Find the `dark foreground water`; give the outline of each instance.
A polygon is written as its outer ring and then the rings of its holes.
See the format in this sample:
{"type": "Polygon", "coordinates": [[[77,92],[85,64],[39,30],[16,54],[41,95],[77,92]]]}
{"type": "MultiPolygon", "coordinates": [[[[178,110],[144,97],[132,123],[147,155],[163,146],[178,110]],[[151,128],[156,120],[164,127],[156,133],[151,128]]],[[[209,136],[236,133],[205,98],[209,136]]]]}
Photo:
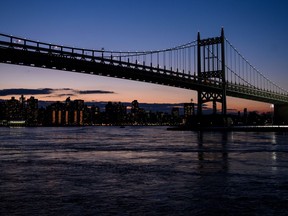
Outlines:
{"type": "Polygon", "coordinates": [[[0,215],[288,215],[288,134],[276,133],[231,132],[227,133],[209,132],[202,133],[187,131],[167,131],[165,127],[128,127],[124,128],[114,127],[78,127],[73,128],[0,128],[0,215]]]}

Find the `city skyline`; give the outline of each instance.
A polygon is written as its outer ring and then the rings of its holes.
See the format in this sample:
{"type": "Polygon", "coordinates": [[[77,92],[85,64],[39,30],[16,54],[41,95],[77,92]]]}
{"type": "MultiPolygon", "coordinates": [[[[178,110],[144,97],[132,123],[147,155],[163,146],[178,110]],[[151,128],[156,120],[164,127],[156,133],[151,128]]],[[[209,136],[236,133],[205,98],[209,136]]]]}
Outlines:
{"type": "Polygon", "coordinates": [[[124,124],[128,125],[163,125],[180,123],[181,118],[195,116],[194,104],[190,103],[181,105],[183,109],[183,113],[180,114],[180,107],[168,107],[170,108],[168,112],[164,112],[163,110],[154,110],[144,104],[140,105],[137,99],[128,104],[120,102],[95,103],[88,103],[80,99],[73,100],[69,97],[63,102],[58,101],[54,102],[46,103],[45,106],[40,105],[41,102],[36,98],[32,96],[27,99],[23,94],[19,99],[12,97],[8,100],[0,101],[0,126],[22,125],[23,126],[63,126],[114,125],[124,124]]]}
{"type": "MultiPolygon", "coordinates": [[[[56,101],[52,100],[42,100],[37,97],[37,95],[26,95],[22,94],[20,95],[7,97],[7,99],[0,99],[0,103],[4,103],[11,100],[26,101],[30,98],[37,99],[39,108],[46,108],[52,104],[57,103],[64,103],[68,100],[73,100],[77,101],[78,100],[83,101],[86,106],[89,107],[95,106],[99,107],[100,111],[105,111],[105,105],[109,103],[113,103],[117,104],[118,103],[125,105],[128,111],[130,111],[132,107],[131,105],[135,100],[144,110],[152,112],[157,112],[170,113],[173,108],[178,108],[181,114],[183,114],[185,109],[184,106],[186,104],[192,104],[195,108],[195,114],[197,114],[198,104],[192,100],[188,102],[181,103],[154,103],[144,102],[140,101],[136,98],[131,101],[119,101],[121,100],[115,101],[111,100],[105,101],[86,101],[80,97],[74,97],[70,95],[65,98],[66,99],[56,101]]],[[[245,112],[249,112],[258,113],[259,115],[264,114],[269,114],[273,113],[272,109],[267,110],[262,112],[257,110],[250,110],[245,107],[241,110],[228,108],[226,113],[229,115],[235,115],[242,114],[245,112]]],[[[213,114],[213,108],[206,103],[201,106],[205,115],[209,115],[213,114]]],[[[221,115],[221,109],[217,109],[217,113],[215,114],[221,115]]],[[[50,91],[46,89],[41,90],[35,90],[37,91],[50,91]]],[[[23,90],[26,94],[27,89],[23,90]]],[[[27,90],[30,91],[35,91],[33,90],[27,90]]],[[[15,89],[14,91],[19,91],[15,89]]],[[[1,90],[0,95],[1,97],[1,90]]]]}
{"type": "MultiPolygon", "coordinates": [[[[193,125],[223,125],[223,120],[220,114],[209,111],[209,108],[205,109],[206,117],[197,115],[197,105],[191,102],[177,105],[167,104],[161,107],[150,104],[143,104],[135,100],[129,103],[118,102],[96,103],[86,102],[80,98],[74,100],[69,97],[63,102],[58,101],[46,103],[43,107],[43,103],[33,96],[26,98],[23,94],[19,99],[12,97],[8,100],[0,100],[0,126],[34,126],[90,126],[133,125],[150,126],[155,125],[162,126],[166,125],[183,126],[189,129],[193,125]]],[[[250,112],[245,108],[242,113],[240,111],[235,113],[228,113],[227,120],[230,125],[265,125],[273,123],[273,113],[258,113],[254,111],[250,112]]],[[[283,119],[281,119],[281,123],[284,124],[283,119]]]]}
{"type": "MultiPolygon", "coordinates": [[[[286,44],[281,44],[288,35],[288,30],[285,24],[288,19],[284,7],[285,2],[281,1],[274,3],[267,1],[245,1],[237,2],[221,1],[216,4],[212,1],[203,3],[197,3],[193,1],[149,1],[138,3],[131,1],[108,1],[97,1],[97,5],[94,1],[74,2],[66,1],[45,3],[36,1],[18,2],[7,2],[3,3],[4,8],[1,16],[1,32],[36,40],[78,47],[111,50],[133,51],[140,50],[152,50],[171,47],[195,40],[198,31],[205,37],[216,36],[220,34],[221,27],[225,27],[225,35],[246,58],[265,75],[285,89],[288,87],[286,71],[288,66],[285,57],[286,44]],[[198,11],[197,8],[204,8],[198,11]]],[[[0,86],[0,92],[6,89],[26,89],[30,90],[51,89],[45,93],[36,95],[40,100],[64,100],[68,96],[82,98],[86,101],[131,101],[136,98],[140,101],[151,103],[184,103],[192,100],[197,103],[197,96],[195,91],[186,90],[158,85],[98,76],[29,67],[0,64],[1,77],[0,86]]],[[[270,104],[244,100],[236,98],[228,98],[228,108],[241,110],[246,106],[249,110],[270,111],[270,104]]],[[[4,95],[0,94],[0,99],[6,99],[17,95],[4,95]]],[[[36,96],[34,93],[26,96],[36,96]]]]}

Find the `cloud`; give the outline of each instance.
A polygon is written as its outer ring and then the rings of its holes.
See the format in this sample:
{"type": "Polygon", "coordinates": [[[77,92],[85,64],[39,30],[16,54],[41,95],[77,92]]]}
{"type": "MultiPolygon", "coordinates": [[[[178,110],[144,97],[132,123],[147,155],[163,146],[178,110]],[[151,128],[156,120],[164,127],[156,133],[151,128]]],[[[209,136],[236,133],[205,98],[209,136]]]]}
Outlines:
{"type": "Polygon", "coordinates": [[[75,94],[67,93],[68,94],[63,93],[65,94],[57,94],[57,97],[65,97],[63,96],[68,97],[75,96],[75,94]]]}
{"type": "Polygon", "coordinates": [[[48,88],[30,89],[19,88],[17,89],[0,89],[0,96],[20,95],[48,95],[45,97],[52,97],[57,96],[55,97],[68,96],[74,96],[78,94],[84,95],[87,94],[112,94],[116,93],[112,91],[96,90],[77,90],[69,88],[65,88],[55,89],[48,88]]]}
{"type": "Polygon", "coordinates": [[[80,94],[113,94],[116,92],[110,91],[96,90],[82,90],[77,92],[80,94]]]}
{"type": "Polygon", "coordinates": [[[54,90],[49,88],[39,89],[25,89],[22,88],[18,89],[4,89],[0,90],[0,96],[18,95],[34,95],[49,94],[53,93],[54,90]]]}

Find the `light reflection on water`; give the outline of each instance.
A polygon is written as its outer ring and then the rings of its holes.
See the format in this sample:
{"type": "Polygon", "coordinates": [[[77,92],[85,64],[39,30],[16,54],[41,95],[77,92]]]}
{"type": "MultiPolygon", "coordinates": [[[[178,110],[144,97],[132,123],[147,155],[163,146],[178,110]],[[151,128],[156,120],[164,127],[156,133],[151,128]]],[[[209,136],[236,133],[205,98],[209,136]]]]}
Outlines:
{"type": "Polygon", "coordinates": [[[235,132],[224,133],[210,132],[201,133],[189,131],[167,131],[165,127],[72,127],[70,128],[0,128],[0,215],[7,215],[113,215],[267,215],[286,215],[288,211],[288,151],[287,134],[273,132],[269,133],[235,132]]]}

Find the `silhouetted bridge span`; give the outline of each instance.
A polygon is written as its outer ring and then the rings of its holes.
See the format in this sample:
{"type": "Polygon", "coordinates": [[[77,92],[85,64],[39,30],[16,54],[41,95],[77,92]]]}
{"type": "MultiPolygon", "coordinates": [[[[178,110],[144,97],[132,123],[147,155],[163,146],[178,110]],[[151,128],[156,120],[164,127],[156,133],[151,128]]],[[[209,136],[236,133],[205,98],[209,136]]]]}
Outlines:
{"type": "Polygon", "coordinates": [[[198,113],[202,114],[202,104],[208,102],[213,102],[214,111],[216,111],[216,102],[222,103],[222,113],[226,115],[226,96],[230,96],[275,104],[288,104],[288,92],[271,81],[251,65],[232,45],[224,36],[223,28],[220,36],[201,40],[199,32],[197,40],[178,46],[161,50],[134,52],[109,51],[102,49],[83,49],[41,42],[4,34],[0,34],[0,62],[5,63],[45,68],[90,74],[112,77],[127,79],[194,90],[198,91],[198,113]]]}

